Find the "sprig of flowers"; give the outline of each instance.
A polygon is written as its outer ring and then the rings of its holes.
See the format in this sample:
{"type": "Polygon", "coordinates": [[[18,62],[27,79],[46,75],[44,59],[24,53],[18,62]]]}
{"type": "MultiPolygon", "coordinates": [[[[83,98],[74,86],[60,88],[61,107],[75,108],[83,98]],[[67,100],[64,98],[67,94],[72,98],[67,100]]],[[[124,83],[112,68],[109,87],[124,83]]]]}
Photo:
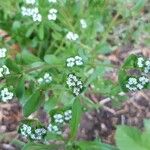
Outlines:
{"type": "Polygon", "coordinates": [[[48,128],[48,131],[59,135],[62,134],[62,130],[64,125],[70,121],[72,117],[72,110],[66,110],[66,111],[60,114],[60,113],[53,115],[53,123],[51,123],[49,124],[47,130],[48,128]]]}
{"type": "Polygon", "coordinates": [[[145,85],[149,83],[149,79],[145,76],[142,76],[138,78],[131,77],[129,78],[127,84],[126,83],[126,88],[130,89],[128,90],[134,91],[143,89],[145,85]]]}
{"type": "Polygon", "coordinates": [[[4,77],[5,75],[9,75],[10,73],[9,68],[5,65],[3,65],[0,69],[0,77],[4,77]]]}
{"type": "Polygon", "coordinates": [[[5,48],[0,48],[0,58],[2,58],[6,57],[6,55],[7,49],[5,48]]]}
{"type": "Polygon", "coordinates": [[[74,95],[75,94],[77,96],[80,94],[83,88],[83,84],[81,80],[76,76],[73,74],[69,74],[69,75],[66,82],[68,86],[72,89],[74,95]]]}
{"type": "Polygon", "coordinates": [[[75,40],[79,39],[79,35],[70,31],[69,31],[66,36],[66,40],[67,39],[71,41],[77,41],[75,40]]]}
{"type": "Polygon", "coordinates": [[[44,127],[37,128],[35,129],[30,126],[26,124],[24,124],[20,127],[20,131],[21,135],[27,138],[29,138],[33,140],[40,140],[46,135],[47,131],[44,127]]]}
{"type": "Polygon", "coordinates": [[[137,65],[138,67],[143,69],[145,71],[143,72],[147,74],[150,73],[150,59],[145,60],[143,57],[139,57],[137,63],[137,65]]]}
{"type": "Polygon", "coordinates": [[[45,73],[43,77],[44,78],[39,78],[38,81],[39,84],[48,83],[52,82],[52,77],[49,73],[45,73]]]}
{"type": "Polygon", "coordinates": [[[52,9],[49,10],[48,19],[48,20],[52,21],[50,20],[55,21],[57,18],[57,11],[58,13],[57,9],[52,8],[52,9]]]}
{"type": "Polygon", "coordinates": [[[11,92],[9,92],[8,88],[5,88],[1,90],[0,93],[0,97],[2,102],[7,102],[11,100],[12,100],[13,96],[13,93],[11,92]]]}
{"type": "Polygon", "coordinates": [[[77,56],[73,57],[67,58],[66,63],[67,61],[67,67],[72,67],[76,65],[79,66],[83,65],[83,60],[80,56],[77,56]]]}
{"type": "Polygon", "coordinates": [[[85,19],[80,19],[80,22],[81,28],[86,29],[87,27],[87,21],[86,23],[85,19]]]}

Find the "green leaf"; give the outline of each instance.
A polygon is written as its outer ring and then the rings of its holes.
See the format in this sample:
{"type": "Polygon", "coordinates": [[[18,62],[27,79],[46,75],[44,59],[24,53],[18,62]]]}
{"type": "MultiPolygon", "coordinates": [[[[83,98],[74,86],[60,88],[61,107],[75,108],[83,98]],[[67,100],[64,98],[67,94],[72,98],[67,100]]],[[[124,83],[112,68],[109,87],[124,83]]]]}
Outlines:
{"type": "Polygon", "coordinates": [[[23,63],[27,65],[31,64],[35,62],[40,62],[41,61],[40,58],[37,57],[28,51],[26,50],[24,50],[21,54],[21,58],[23,63]]]}
{"type": "Polygon", "coordinates": [[[44,26],[45,25],[41,24],[38,31],[39,39],[42,40],[44,39],[44,26]]]}
{"type": "Polygon", "coordinates": [[[47,145],[35,143],[27,143],[23,148],[22,150],[52,150],[50,149],[54,150],[58,150],[63,146],[59,145],[55,144],[56,145],[52,144],[47,145]]]}
{"type": "Polygon", "coordinates": [[[7,58],[6,61],[6,65],[8,68],[16,73],[20,73],[21,71],[20,67],[15,63],[15,61],[9,58],[7,58]]]}
{"type": "Polygon", "coordinates": [[[38,90],[36,90],[28,99],[24,106],[23,107],[23,112],[25,117],[27,117],[32,113],[36,111],[39,106],[41,102],[40,91],[38,90]]]}
{"type": "Polygon", "coordinates": [[[25,90],[25,85],[24,84],[25,80],[24,82],[24,77],[22,77],[18,79],[18,82],[16,88],[15,92],[16,90],[16,95],[18,98],[22,98],[23,97],[25,90]]]}
{"type": "Polygon", "coordinates": [[[110,47],[109,43],[105,42],[106,43],[101,43],[98,45],[97,45],[96,49],[98,53],[103,54],[107,54],[111,52],[112,52],[111,45],[110,47]]]}
{"type": "Polygon", "coordinates": [[[122,150],[148,150],[148,149],[144,147],[145,146],[141,144],[141,132],[137,129],[132,127],[122,126],[118,126],[117,129],[115,137],[116,139],[116,143],[119,149],[122,150]]]}
{"type": "Polygon", "coordinates": [[[72,110],[72,114],[71,127],[71,138],[74,139],[75,139],[78,131],[78,128],[79,126],[82,113],[82,107],[79,99],[76,99],[73,104],[72,110]]]}
{"type": "Polygon", "coordinates": [[[144,122],[144,126],[146,131],[149,132],[150,132],[150,119],[148,120],[149,119],[145,119],[144,122]]]}
{"type": "Polygon", "coordinates": [[[146,0],[137,0],[136,3],[132,9],[132,10],[134,14],[138,14],[139,11],[144,7],[146,0]]]}
{"type": "Polygon", "coordinates": [[[45,62],[51,65],[53,64],[57,64],[61,61],[54,55],[45,55],[44,60],[45,62]]]}
{"type": "Polygon", "coordinates": [[[101,146],[101,142],[98,140],[94,140],[96,141],[82,141],[78,142],[78,146],[79,146],[81,150],[102,150],[101,146]]]}
{"type": "Polygon", "coordinates": [[[125,61],[122,67],[123,69],[127,69],[136,67],[137,57],[137,56],[133,54],[129,56],[125,61]]]}

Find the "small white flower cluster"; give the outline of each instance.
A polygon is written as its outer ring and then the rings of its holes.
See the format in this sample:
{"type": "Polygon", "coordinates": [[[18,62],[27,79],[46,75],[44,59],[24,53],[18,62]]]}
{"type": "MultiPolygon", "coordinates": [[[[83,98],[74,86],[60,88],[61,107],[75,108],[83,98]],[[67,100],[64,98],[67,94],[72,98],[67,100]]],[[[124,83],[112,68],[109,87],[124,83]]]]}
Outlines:
{"type": "Polygon", "coordinates": [[[150,60],[146,60],[145,64],[144,71],[146,74],[150,73],[150,60]]]}
{"type": "Polygon", "coordinates": [[[43,78],[39,78],[38,81],[39,84],[46,83],[50,83],[52,80],[52,75],[51,77],[49,73],[45,73],[43,78]]]}
{"type": "Polygon", "coordinates": [[[72,74],[69,74],[69,75],[66,82],[68,86],[72,88],[73,91],[73,95],[74,94],[77,96],[80,94],[82,89],[83,89],[83,85],[82,81],[77,78],[78,77],[72,74]]]}
{"type": "Polygon", "coordinates": [[[76,41],[79,37],[79,35],[75,33],[69,31],[66,36],[66,40],[67,39],[71,41],[76,41]]]}
{"type": "MultiPolygon", "coordinates": [[[[32,7],[23,7],[25,6],[21,7],[21,14],[24,16],[31,16],[34,22],[41,22],[42,20],[42,15],[40,13],[38,8],[36,7],[30,8],[32,7]]],[[[36,2],[36,0],[25,0],[25,3],[28,4],[34,5],[36,2]]]]}
{"type": "Polygon", "coordinates": [[[144,69],[144,73],[146,73],[146,74],[150,73],[150,59],[148,60],[144,60],[144,58],[143,57],[139,57],[138,60],[137,64],[139,68],[143,68],[144,69]]]}
{"type": "Polygon", "coordinates": [[[32,4],[32,5],[36,3],[36,0],[25,0],[25,3],[28,4],[32,4]]]}
{"type": "Polygon", "coordinates": [[[138,79],[133,77],[131,77],[128,79],[128,83],[126,84],[126,88],[127,88],[132,91],[140,90],[143,89],[146,84],[149,83],[149,79],[147,77],[143,76],[139,77],[138,79]]]}
{"type": "Polygon", "coordinates": [[[10,73],[9,68],[5,65],[3,65],[0,69],[0,77],[4,77],[5,75],[9,75],[10,73]]]}
{"type": "Polygon", "coordinates": [[[48,0],[49,3],[56,3],[58,1],[56,0],[48,0]]]}
{"type": "Polygon", "coordinates": [[[80,19],[80,23],[82,28],[84,29],[87,28],[87,24],[85,20],[84,19],[80,19]]]}
{"type": "Polygon", "coordinates": [[[71,120],[72,116],[72,111],[70,110],[68,110],[64,112],[64,120],[67,121],[71,120]]]}
{"type": "Polygon", "coordinates": [[[73,57],[67,58],[66,63],[67,61],[67,67],[72,67],[76,65],[79,66],[83,65],[83,60],[80,56],[77,56],[73,57]]]}
{"type": "Polygon", "coordinates": [[[2,103],[3,102],[7,102],[13,98],[13,93],[8,91],[8,88],[3,88],[5,89],[1,90],[0,95],[2,103]]]}
{"type": "Polygon", "coordinates": [[[41,140],[43,137],[47,132],[48,131],[44,128],[38,128],[34,130],[33,128],[32,130],[32,127],[26,124],[23,124],[21,128],[20,127],[20,132],[22,136],[28,137],[34,140],[41,140]]]}
{"type": "Polygon", "coordinates": [[[63,124],[71,120],[72,116],[72,111],[71,110],[67,110],[62,114],[56,114],[53,116],[54,120],[54,126],[53,124],[49,124],[48,128],[47,128],[49,132],[51,132],[59,135],[62,134],[61,127],[62,129],[62,125],[65,125],[63,124]]]}
{"type": "Polygon", "coordinates": [[[52,21],[50,20],[55,21],[57,18],[57,10],[53,8],[49,10],[48,19],[48,20],[52,21]]]}
{"type": "Polygon", "coordinates": [[[56,114],[53,116],[55,123],[60,123],[60,124],[64,122],[63,115],[61,114],[56,114]]]}
{"type": "Polygon", "coordinates": [[[58,127],[59,126],[55,125],[49,124],[47,129],[48,129],[49,132],[51,132],[55,134],[61,135],[62,133],[58,127]]]}
{"type": "Polygon", "coordinates": [[[2,58],[6,57],[6,55],[7,49],[5,48],[0,48],[0,58],[2,58]]]}

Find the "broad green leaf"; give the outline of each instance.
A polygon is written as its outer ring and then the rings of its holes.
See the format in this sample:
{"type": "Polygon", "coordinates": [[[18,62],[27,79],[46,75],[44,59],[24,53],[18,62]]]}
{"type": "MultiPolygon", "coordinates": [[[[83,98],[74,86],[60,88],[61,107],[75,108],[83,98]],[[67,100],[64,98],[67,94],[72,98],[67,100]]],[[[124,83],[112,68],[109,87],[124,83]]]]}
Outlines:
{"type": "Polygon", "coordinates": [[[142,145],[141,140],[141,132],[137,129],[132,127],[122,126],[118,126],[117,129],[115,137],[117,146],[118,146],[119,150],[149,150],[143,146],[145,145],[142,145]]]}
{"type": "Polygon", "coordinates": [[[79,126],[82,113],[82,108],[81,103],[79,99],[76,99],[73,104],[72,110],[72,114],[71,127],[71,138],[74,139],[75,139],[78,131],[78,128],[79,126]]]}
{"type": "Polygon", "coordinates": [[[53,64],[57,64],[61,61],[54,55],[45,55],[44,60],[45,62],[51,65],[53,64]]]}
{"type": "Polygon", "coordinates": [[[37,57],[28,51],[26,50],[24,50],[21,54],[21,58],[23,63],[27,65],[32,64],[32,63],[41,61],[40,58],[37,57]]]}
{"type": "Polygon", "coordinates": [[[38,90],[36,90],[28,99],[24,106],[23,107],[23,112],[25,117],[27,117],[32,113],[36,111],[39,106],[41,102],[40,91],[38,90]]]}
{"type": "Polygon", "coordinates": [[[123,65],[122,68],[125,69],[130,69],[136,67],[137,60],[137,56],[133,54],[131,55],[125,60],[123,65]]]}

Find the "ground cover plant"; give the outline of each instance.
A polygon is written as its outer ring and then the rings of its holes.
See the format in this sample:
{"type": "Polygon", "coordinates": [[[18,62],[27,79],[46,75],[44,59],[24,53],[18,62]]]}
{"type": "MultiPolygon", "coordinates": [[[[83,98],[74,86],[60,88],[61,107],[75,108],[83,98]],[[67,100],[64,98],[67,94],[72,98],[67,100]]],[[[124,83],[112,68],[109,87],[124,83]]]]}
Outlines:
{"type": "MultiPolygon", "coordinates": [[[[142,55],[142,49],[149,47],[150,38],[149,35],[150,28],[149,17],[150,15],[149,10],[150,2],[146,0],[58,0],[1,0],[0,3],[0,96],[0,105],[18,103],[21,105],[21,118],[16,130],[18,134],[10,143],[17,149],[30,150],[127,150],[150,150],[150,125],[149,116],[143,118],[140,129],[136,126],[132,127],[125,123],[115,124],[114,142],[105,142],[102,137],[98,135],[92,139],[89,140],[79,137],[80,131],[79,130],[84,114],[95,111],[105,110],[114,115],[114,109],[118,109],[122,107],[125,102],[129,100],[131,95],[150,88],[150,60],[149,55],[142,55]],[[123,49],[123,45],[130,45],[129,51],[123,58],[119,56],[119,49],[123,49]],[[44,113],[44,121],[38,116],[41,111],[44,113]],[[141,46],[139,51],[135,53],[131,51],[139,46],[141,46]],[[115,80],[110,72],[116,72],[115,80]],[[111,109],[104,104],[111,103],[111,109]]],[[[0,136],[1,142],[6,136],[4,131],[0,136]]],[[[101,123],[101,128],[106,129],[105,125],[101,123]]],[[[3,121],[0,117],[0,126],[3,121]]],[[[143,95],[148,99],[150,97],[143,95]]],[[[10,149],[6,148],[2,147],[2,149],[10,149]]]]}

